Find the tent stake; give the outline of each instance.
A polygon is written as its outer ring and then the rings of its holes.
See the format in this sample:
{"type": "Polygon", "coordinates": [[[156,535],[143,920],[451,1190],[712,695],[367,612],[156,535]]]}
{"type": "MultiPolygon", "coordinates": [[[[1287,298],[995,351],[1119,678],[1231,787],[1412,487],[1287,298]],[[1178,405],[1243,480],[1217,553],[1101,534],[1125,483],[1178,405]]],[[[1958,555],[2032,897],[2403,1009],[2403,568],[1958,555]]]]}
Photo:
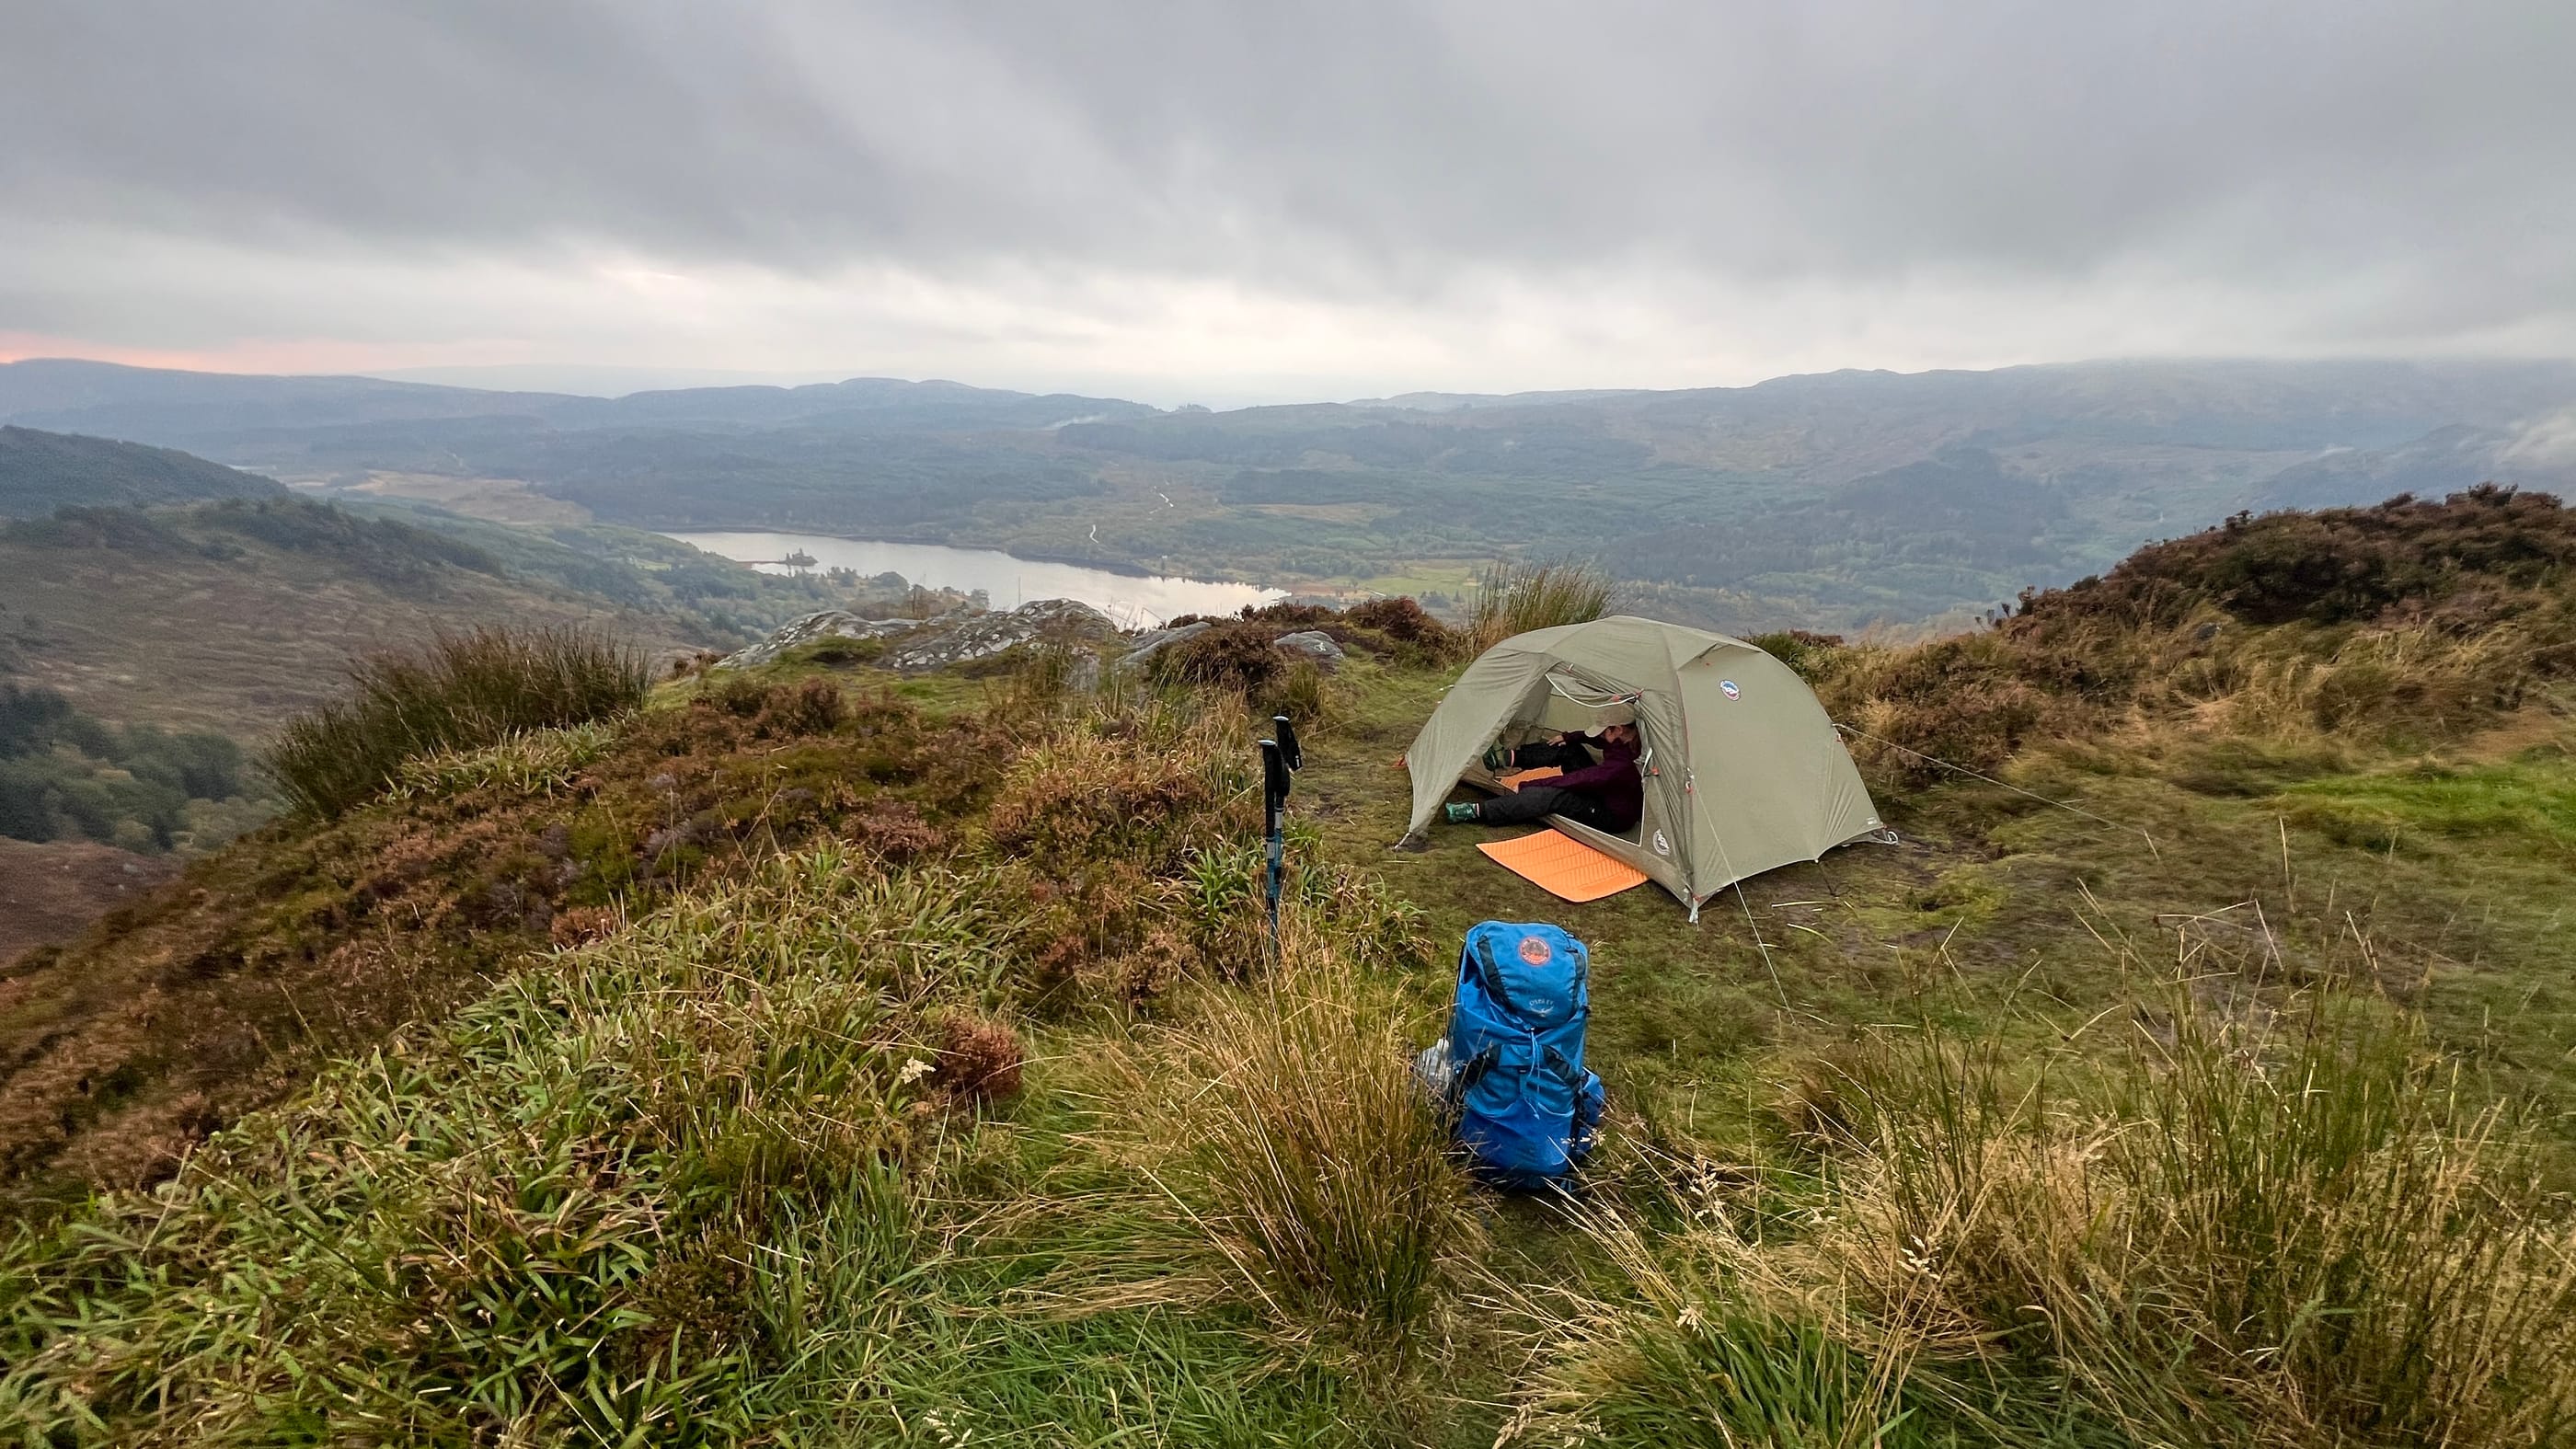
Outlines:
{"type": "Polygon", "coordinates": [[[1823,857],[1819,856],[1813,863],[1817,866],[1827,886],[1829,894],[1839,899],[1840,893],[1830,870],[1826,865],[1823,857]]]}

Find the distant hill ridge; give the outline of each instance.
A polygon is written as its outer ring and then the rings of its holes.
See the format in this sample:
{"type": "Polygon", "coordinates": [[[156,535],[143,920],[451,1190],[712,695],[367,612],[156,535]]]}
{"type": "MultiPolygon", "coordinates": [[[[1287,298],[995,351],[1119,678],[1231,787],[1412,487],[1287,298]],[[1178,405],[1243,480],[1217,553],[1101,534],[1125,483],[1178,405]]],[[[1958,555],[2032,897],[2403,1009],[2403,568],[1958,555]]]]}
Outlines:
{"type": "Polygon", "coordinates": [[[1163,411],[1123,400],[863,378],[814,386],[690,388],[603,398],[339,378],[236,378],[47,360],[0,366],[0,421],[176,445],[292,484],[436,500],[499,488],[561,514],[639,530],[759,529],[955,545],[1338,593],[1408,578],[1455,592],[1488,560],[1537,554],[1597,558],[1673,619],[1725,628],[1914,626],[1973,618],[2021,589],[2102,571],[2142,544],[2249,510],[2374,504],[2400,491],[2440,497],[2485,483],[2576,495],[2576,362],[2560,360],[2298,361],[2156,359],[1905,373],[1855,370],[1778,378],[1742,387],[1501,395],[1414,393],[1368,402],[1163,411]]]}
{"type": "Polygon", "coordinates": [[[750,385],[645,391],[612,398],[546,392],[496,391],[350,376],[280,376],[221,374],[135,367],[76,359],[30,359],[0,365],[0,422],[96,432],[188,446],[240,434],[473,418],[531,418],[562,429],[632,426],[766,427],[822,418],[909,432],[984,428],[1042,429],[1075,420],[1153,416],[1157,409],[1125,400],[979,388],[956,382],[865,378],[794,387],[750,385]]]}
{"type": "Polygon", "coordinates": [[[273,480],[170,449],[0,425],[0,516],[21,518],[42,516],[62,506],[143,507],[230,499],[285,496],[288,490],[273,480]]]}

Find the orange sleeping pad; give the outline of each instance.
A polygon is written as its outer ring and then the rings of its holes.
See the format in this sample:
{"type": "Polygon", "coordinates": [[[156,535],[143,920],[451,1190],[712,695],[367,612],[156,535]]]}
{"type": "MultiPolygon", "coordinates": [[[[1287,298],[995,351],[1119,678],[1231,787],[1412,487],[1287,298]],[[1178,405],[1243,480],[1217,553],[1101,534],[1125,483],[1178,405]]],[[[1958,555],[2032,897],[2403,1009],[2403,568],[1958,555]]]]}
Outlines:
{"type": "Polygon", "coordinates": [[[1527,769],[1512,771],[1497,777],[1497,783],[1507,790],[1516,790],[1523,784],[1555,778],[1563,774],[1563,769],[1556,767],[1535,767],[1527,769]]]}
{"type": "Polygon", "coordinates": [[[1586,902],[1604,898],[1638,885],[1647,879],[1644,873],[1558,831],[1549,829],[1506,841],[1480,843],[1477,848],[1498,864],[1568,902],[1586,902]]]}

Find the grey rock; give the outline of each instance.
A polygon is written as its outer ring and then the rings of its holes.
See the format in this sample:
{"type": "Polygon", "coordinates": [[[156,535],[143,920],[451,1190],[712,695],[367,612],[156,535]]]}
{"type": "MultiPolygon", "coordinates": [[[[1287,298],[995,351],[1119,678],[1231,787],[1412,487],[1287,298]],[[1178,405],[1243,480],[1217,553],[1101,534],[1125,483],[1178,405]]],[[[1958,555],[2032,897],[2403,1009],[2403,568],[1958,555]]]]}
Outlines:
{"type": "Polygon", "coordinates": [[[1161,650],[1169,646],[1192,638],[1212,627],[1208,621],[1198,621],[1185,625],[1150,631],[1138,637],[1121,661],[1123,668],[1139,667],[1161,650]]]}
{"type": "Polygon", "coordinates": [[[1095,643],[1117,637],[1119,630],[1103,612],[1076,600],[1035,600],[1010,611],[969,616],[954,623],[942,621],[907,638],[889,650],[878,661],[882,666],[906,672],[927,671],[990,657],[1041,639],[1072,644],[1095,643]]]}
{"type": "Polygon", "coordinates": [[[791,648],[823,638],[872,639],[900,635],[921,627],[920,621],[899,619],[867,620],[842,610],[827,610],[803,616],[779,628],[763,640],[718,660],[714,668],[745,668],[771,663],[791,648]]]}
{"type": "Polygon", "coordinates": [[[1346,658],[1346,654],[1336,642],[1323,632],[1310,630],[1286,634],[1274,641],[1276,647],[1316,661],[1327,670],[1334,668],[1346,658]]]}

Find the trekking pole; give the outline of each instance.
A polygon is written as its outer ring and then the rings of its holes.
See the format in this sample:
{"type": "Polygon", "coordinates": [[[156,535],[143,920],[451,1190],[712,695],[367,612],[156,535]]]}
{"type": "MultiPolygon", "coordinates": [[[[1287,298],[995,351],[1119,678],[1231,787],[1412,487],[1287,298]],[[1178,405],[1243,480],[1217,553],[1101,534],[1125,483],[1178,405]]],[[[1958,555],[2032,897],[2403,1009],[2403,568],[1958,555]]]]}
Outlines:
{"type": "Polygon", "coordinates": [[[1260,740],[1264,777],[1266,868],[1265,890],[1273,967],[1279,963],[1281,952],[1279,916],[1284,876],[1284,844],[1282,826],[1284,804],[1292,789],[1294,772],[1302,766],[1302,751],[1292,723],[1285,714],[1273,717],[1275,738],[1260,740]]]}
{"type": "Polygon", "coordinates": [[[1259,742],[1263,757],[1264,779],[1266,866],[1265,890],[1272,962],[1275,967],[1280,955],[1279,917],[1284,861],[1282,829],[1282,807],[1289,788],[1290,775],[1285,765],[1281,747],[1276,740],[1264,739],[1259,742]]]}

